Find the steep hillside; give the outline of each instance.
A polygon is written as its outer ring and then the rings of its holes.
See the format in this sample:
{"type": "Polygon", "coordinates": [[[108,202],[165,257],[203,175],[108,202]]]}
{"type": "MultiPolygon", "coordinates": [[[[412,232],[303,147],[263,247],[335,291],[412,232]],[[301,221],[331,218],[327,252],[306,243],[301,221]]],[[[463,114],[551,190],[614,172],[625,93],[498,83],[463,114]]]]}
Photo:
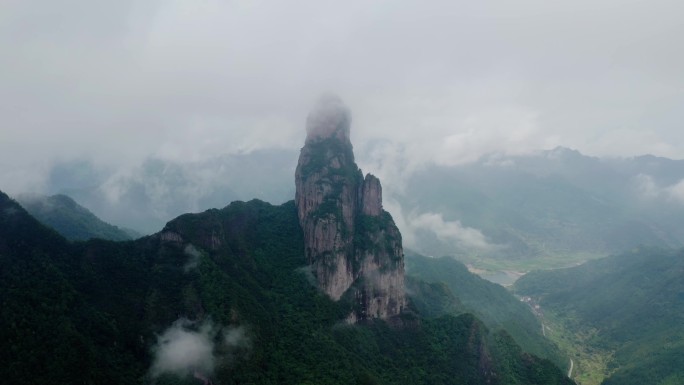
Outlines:
{"type": "MultiPolygon", "coordinates": [[[[144,345],[139,342],[140,331],[138,327],[136,307],[126,308],[125,312],[130,320],[118,324],[109,312],[104,311],[98,304],[111,304],[112,295],[127,294],[141,294],[132,287],[126,292],[118,292],[122,285],[107,286],[121,274],[135,281],[143,277],[133,275],[136,269],[114,270],[103,275],[104,280],[99,280],[90,270],[96,264],[80,250],[54,231],[45,227],[32,217],[17,203],[0,192],[0,263],[3,267],[0,271],[0,341],[4,348],[0,350],[0,375],[6,383],[100,383],[105,384],[134,383],[146,367],[138,360],[146,354],[144,345]],[[94,288],[100,289],[102,295],[98,296],[94,288]],[[135,327],[127,328],[130,323],[135,327]]],[[[108,243],[113,247],[106,250],[113,256],[127,248],[108,243]]],[[[109,262],[110,267],[119,268],[126,263],[123,259],[109,262]]],[[[135,286],[140,287],[144,283],[138,282],[135,286]]]]}
{"type": "Polygon", "coordinates": [[[506,330],[523,349],[538,356],[549,358],[562,368],[568,366],[568,361],[549,340],[543,336],[541,324],[531,311],[528,305],[523,303],[504,288],[469,272],[465,265],[450,257],[430,258],[414,254],[407,254],[406,260],[408,275],[428,283],[443,283],[448,293],[438,296],[434,294],[435,290],[439,291],[439,286],[430,291],[420,290],[421,284],[409,284],[412,299],[425,301],[426,293],[434,297],[432,306],[424,306],[437,314],[462,314],[468,312],[475,314],[490,330],[506,330]],[[451,301],[441,299],[453,296],[451,301]],[[443,310],[435,312],[435,308],[443,310]]]}
{"type": "Polygon", "coordinates": [[[67,239],[76,241],[97,238],[117,241],[128,240],[139,237],[134,231],[122,229],[104,222],[87,209],[77,203],[72,199],[65,195],[42,196],[25,194],[17,197],[17,201],[34,217],[45,225],[54,229],[67,239]]]}
{"type": "Polygon", "coordinates": [[[572,334],[581,337],[576,343],[595,350],[607,352],[609,357],[605,370],[611,375],[605,380],[604,384],[671,384],[684,377],[684,270],[684,250],[672,251],[658,249],[640,248],[624,254],[593,261],[574,268],[551,271],[533,272],[520,279],[515,285],[515,291],[522,295],[529,296],[539,304],[545,315],[557,321],[572,334]]]}
{"type": "Polygon", "coordinates": [[[119,243],[98,240],[72,244],[36,221],[5,195],[0,193],[0,257],[5,268],[0,272],[0,339],[2,343],[0,374],[6,383],[115,383],[198,384],[204,377],[220,384],[292,384],[296,383],[421,384],[570,384],[552,364],[522,352],[505,333],[491,334],[477,319],[467,315],[423,320],[407,313],[392,324],[377,320],[361,326],[347,326],[342,322],[353,304],[345,301],[335,302],[314,287],[300,267],[307,265],[303,251],[303,237],[293,201],[277,207],[260,201],[236,202],[224,209],[184,215],[169,223],[160,233],[135,241],[119,243]]]}

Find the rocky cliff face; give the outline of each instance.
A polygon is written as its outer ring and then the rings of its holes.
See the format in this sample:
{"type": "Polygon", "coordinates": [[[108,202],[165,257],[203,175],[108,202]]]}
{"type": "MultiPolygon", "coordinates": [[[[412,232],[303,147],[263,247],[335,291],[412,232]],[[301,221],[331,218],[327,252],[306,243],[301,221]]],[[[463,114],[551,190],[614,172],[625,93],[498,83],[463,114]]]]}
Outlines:
{"type": "Polygon", "coordinates": [[[404,266],[401,236],[390,215],[382,209],[382,193],[380,181],[369,173],[365,178],[355,162],[349,135],[351,117],[349,111],[338,98],[329,96],[321,99],[307,119],[307,136],[305,144],[301,151],[296,173],[296,202],[300,223],[304,232],[305,253],[319,288],[336,301],[347,295],[354,299],[355,309],[349,317],[350,322],[371,318],[386,318],[399,314],[405,305],[404,284],[404,266]]]}

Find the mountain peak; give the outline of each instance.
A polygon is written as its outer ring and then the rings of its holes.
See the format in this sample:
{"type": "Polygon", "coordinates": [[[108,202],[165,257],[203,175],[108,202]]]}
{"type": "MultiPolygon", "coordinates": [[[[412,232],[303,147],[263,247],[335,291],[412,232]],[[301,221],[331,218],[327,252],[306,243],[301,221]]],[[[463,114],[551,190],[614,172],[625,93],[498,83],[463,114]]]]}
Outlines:
{"type": "Polygon", "coordinates": [[[307,134],[306,142],[335,137],[345,142],[349,142],[350,132],[351,114],[349,109],[337,95],[331,94],[327,94],[320,97],[307,118],[306,126],[307,134]]]}
{"type": "Polygon", "coordinates": [[[575,158],[583,156],[578,150],[562,146],[558,146],[553,149],[545,152],[548,158],[554,159],[567,158],[575,158]]]}

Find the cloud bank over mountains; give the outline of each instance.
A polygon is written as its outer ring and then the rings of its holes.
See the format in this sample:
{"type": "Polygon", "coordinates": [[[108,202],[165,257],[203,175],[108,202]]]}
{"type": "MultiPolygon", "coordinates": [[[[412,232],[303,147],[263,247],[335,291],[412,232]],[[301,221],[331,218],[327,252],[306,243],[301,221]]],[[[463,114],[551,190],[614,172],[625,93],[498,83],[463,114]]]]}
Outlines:
{"type": "Polygon", "coordinates": [[[96,5],[84,0],[70,0],[69,5],[11,0],[3,4],[0,19],[0,49],[7,54],[0,61],[0,114],[3,118],[0,146],[0,186],[11,193],[42,189],[54,162],[83,159],[118,169],[138,165],[151,157],[177,162],[200,161],[217,155],[245,153],[264,148],[297,149],[301,142],[301,128],[310,105],[322,92],[335,91],[351,106],[356,129],[351,140],[357,146],[387,139],[387,150],[395,148],[409,168],[427,162],[449,164],[470,161],[488,152],[521,153],[560,144],[596,155],[633,155],[647,153],[684,159],[683,111],[684,97],[684,51],[677,49],[684,27],[679,19],[683,5],[671,0],[640,2],[582,0],[563,4],[526,0],[512,4],[497,2],[410,1],[378,2],[293,1],[284,3],[254,1],[144,2],[123,1],[96,5]]]}

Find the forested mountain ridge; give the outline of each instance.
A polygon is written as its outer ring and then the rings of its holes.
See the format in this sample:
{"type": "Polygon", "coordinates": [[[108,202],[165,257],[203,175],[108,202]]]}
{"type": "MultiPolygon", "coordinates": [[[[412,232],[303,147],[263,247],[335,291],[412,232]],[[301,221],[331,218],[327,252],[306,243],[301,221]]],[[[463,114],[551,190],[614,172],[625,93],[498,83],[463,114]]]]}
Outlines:
{"type": "Polygon", "coordinates": [[[86,208],[75,202],[72,198],[61,194],[50,196],[46,196],[22,194],[16,197],[17,201],[33,216],[47,226],[53,228],[66,238],[73,241],[81,241],[96,238],[118,241],[135,239],[141,236],[133,231],[120,228],[102,221],[86,208]]]}
{"type": "Polygon", "coordinates": [[[591,348],[608,352],[612,355],[605,369],[609,375],[603,384],[668,384],[681,383],[684,376],[684,291],[684,250],[675,251],[655,248],[639,248],[623,254],[588,262],[580,266],[561,270],[532,272],[520,279],[514,287],[516,293],[534,298],[545,313],[561,321],[569,331],[578,335],[587,335],[584,344],[591,348]]]}
{"type": "Polygon", "coordinates": [[[0,279],[0,337],[4,345],[0,376],[10,383],[179,383],[198,384],[202,375],[222,384],[357,383],[456,384],[571,384],[551,363],[522,352],[505,333],[490,334],[478,320],[468,315],[424,320],[406,313],[394,328],[382,320],[354,327],[341,323],[353,302],[345,301],[334,302],[311,285],[301,267],[305,265],[301,230],[293,201],[277,207],[260,201],[236,202],[223,209],[185,215],[169,223],[162,232],[139,240],[119,243],[100,240],[71,244],[55,232],[44,227],[4,194],[0,194],[0,256],[3,267],[0,279]],[[167,361],[166,349],[176,348],[176,338],[206,347],[186,361],[167,361]]]}

